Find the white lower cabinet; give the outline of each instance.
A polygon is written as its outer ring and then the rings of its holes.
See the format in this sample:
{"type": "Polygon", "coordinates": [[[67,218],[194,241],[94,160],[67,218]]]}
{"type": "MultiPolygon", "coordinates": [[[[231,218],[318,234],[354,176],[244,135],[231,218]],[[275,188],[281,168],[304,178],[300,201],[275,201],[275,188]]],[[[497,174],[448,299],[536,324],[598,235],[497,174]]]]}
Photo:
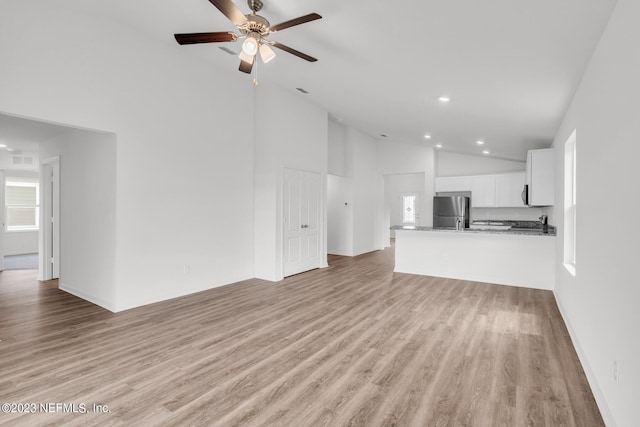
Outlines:
{"type": "Polygon", "coordinates": [[[472,281],[550,290],[554,289],[555,277],[555,256],[556,246],[555,237],[550,235],[542,236],[446,231],[430,231],[396,230],[395,245],[395,272],[441,277],[472,281]]]}

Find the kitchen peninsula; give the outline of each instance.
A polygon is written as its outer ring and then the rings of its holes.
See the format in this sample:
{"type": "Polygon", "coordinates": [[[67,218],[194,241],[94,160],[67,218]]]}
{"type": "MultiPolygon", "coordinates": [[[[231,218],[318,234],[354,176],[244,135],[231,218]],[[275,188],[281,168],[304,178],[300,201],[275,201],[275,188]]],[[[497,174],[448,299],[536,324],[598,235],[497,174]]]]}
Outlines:
{"type": "Polygon", "coordinates": [[[465,229],[461,231],[414,226],[392,226],[395,233],[395,272],[450,278],[515,286],[551,290],[554,286],[555,229],[551,229],[549,233],[543,233],[541,229],[528,230],[472,229],[465,229]]]}

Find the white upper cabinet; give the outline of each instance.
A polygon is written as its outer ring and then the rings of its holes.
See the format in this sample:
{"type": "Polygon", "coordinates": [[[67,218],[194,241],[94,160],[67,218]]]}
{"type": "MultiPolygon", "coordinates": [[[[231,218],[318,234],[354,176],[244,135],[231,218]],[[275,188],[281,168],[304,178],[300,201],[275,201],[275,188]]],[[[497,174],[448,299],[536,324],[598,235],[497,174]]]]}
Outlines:
{"type": "Polygon", "coordinates": [[[526,181],[525,172],[502,174],[496,175],[496,207],[525,207],[524,203],[522,199],[522,192],[526,181]]]}
{"type": "Polygon", "coordinates": [[[528,190],[528,206],[552,206],[554,202],[555,165],[555,149],[550,149],[530,150],[527,157],[526,172],[526,182],[528,190]]]}
{"type": "Polygon", "coordinates": [[[496,175],[480,175],[478,176],[472,176],[471,189],[471,207],[496,207],[496,175]]]}
{"type": "Polygon", "coordinates": [[[436,179],[435,192],[448,192],[471,191],[472,186],[471,181],[471,177],[467,176],[453,176],[449,177],[437,177],[436,179]]]}
{"type": "Polygon", "coordinates": [[[514,172],[512,173],[466,176],[436,177],[436,192],[450,192],[471,191],[471,207],[525,207],[522,198],[523,189],[526,181],[525,172],[514,172]]]}

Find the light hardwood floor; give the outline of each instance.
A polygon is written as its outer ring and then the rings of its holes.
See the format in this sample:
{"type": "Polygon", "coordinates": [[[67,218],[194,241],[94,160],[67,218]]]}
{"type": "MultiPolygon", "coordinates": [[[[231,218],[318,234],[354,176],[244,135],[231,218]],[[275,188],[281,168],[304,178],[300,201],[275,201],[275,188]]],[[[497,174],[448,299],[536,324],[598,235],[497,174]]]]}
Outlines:
{"type": "Polygon", "coordinates": [[[151,425],[406,426],[600,426],[604,425],[551,292],[496,285],[393,273],[393,248],[352,258],[330,256],[330,267],[294,276],[279,283],[251,280],[116,314],[112,313],[35,280],[34,272],[8,271],[0,274],[0,402],[86,404],[87,414],[44,413],[32,414],[0,413],[0,425],[151,425]],[[109,406],[109,414],[92,413],[94,403],[109,406]]]}

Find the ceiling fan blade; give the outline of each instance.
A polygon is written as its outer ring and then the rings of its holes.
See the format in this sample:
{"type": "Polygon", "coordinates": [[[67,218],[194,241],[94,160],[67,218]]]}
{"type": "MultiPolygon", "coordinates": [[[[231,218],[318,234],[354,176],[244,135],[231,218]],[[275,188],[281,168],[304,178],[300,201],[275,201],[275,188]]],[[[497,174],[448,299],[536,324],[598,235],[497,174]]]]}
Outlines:
{"type": "Polygon", "coordinates": [[[174,36],[176,40],[180,45],[191,44],[235,41],[237,38],[237,34],[230,32],[209,32],[205,33],[199,33],[179,34],[175,34],[174,36]]]}
{"type": "Polygon", "coordinates": [[[270,42],[270,44],[274,47],[278,48],[296,56],[297,56],[310,62],[316,62],[317,60],[316,58],[312,57],[278,42],[270,42]]]}
{"type": "Polygon", "coordinates": [[[281,23],[270,27],[271,32],[279,31],[287,28],[309,22],[322,18],[318,13],[312,13],[307,15],[303,16],[287,21],[281,23]]]}
{"type": "Polygon", "coordinates": [[[251,73],[255,60],[255,56],[251,56],[251,59],[249,63],[249,61],[241,60],[239,68],[239,71],[249,74],[251,73]]]}
{"type": "Polygon", "coordinates": [[[235,5],[231,0],[208,0],[217,8],[234,24],[239,27],[243,25],[247,22],[247,18],[235,5]]]}

